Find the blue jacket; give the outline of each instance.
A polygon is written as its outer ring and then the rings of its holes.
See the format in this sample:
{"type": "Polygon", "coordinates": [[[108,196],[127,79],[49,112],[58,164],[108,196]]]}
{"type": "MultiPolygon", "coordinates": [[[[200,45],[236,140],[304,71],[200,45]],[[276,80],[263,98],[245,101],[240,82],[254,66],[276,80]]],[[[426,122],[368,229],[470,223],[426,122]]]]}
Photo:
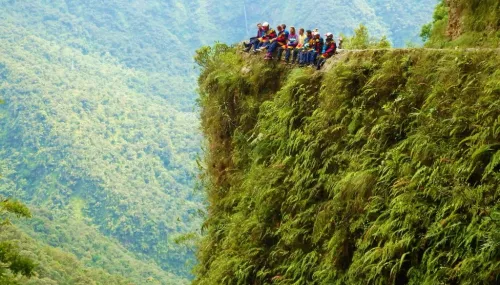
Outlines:
{"type": "Polygon", "coordinates": [[[306,37],[304,41],[304,48],[310,48],[310,46],[312,38],[308,37],[306,37]]]}

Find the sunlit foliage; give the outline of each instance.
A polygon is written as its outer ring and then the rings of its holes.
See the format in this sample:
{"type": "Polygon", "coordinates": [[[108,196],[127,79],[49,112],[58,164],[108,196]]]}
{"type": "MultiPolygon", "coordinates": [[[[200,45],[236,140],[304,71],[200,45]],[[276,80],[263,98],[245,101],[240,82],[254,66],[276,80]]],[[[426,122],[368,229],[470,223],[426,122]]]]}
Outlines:
{"type": "Polygon", "coordinates": [[[200,51],[204,66],[199,80],[203,130],[207,137],[204,179],[210,202],[209,215],[204,226],[206,237],[200,245],[196,284],[496,284],[500,279],[499,199],[500,195],[500,89],[499,52],[491,50],[370,50],[343,54],[325,73],[307,69],[292,69],[239,55],[233,48],[217,45],[200,51]]]}
{"type": "Polygon", "coordinates": [[[421,35],[424,41],[427,41],[426,46],[431,47],[474,47],[497,48],[500,46],[500,2],[496,0],[460,0],[446,1],[442,0],[435,11],[433,22],[428,24],[423,27],[421,35]]]}

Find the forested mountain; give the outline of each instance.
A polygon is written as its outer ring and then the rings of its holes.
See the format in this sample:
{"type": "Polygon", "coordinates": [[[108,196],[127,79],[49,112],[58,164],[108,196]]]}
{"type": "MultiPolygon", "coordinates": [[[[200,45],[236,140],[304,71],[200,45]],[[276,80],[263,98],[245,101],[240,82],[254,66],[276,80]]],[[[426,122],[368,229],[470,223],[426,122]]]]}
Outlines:
{"type": "MultiPolygon", "coordinates": [[[[200,208],[193,191],[194,161],[198,147],[195,115],[177,110],[165,99],[149,90],[147,75],[140,71],[126,68],[108,59],[83,54],[77,50],[31,35],[28,41],[18,34],[11,33],[0,43],[2,76],[1,95],[7,102],[2,108],[2,176],[1,192],[5,196],[21,198],[32,206],[35,217],[31,222],[32,235],[50,245],[64,248],[91,264],[100,265],[115,273],[136,274],[140,276],[150,269],[144,265],[128,264],[135,258],[154,261],[165,270],[187,277],[189,271],[184,263],[189,259],[189,252],[174,243],[175,233],[189,232],[196,229],[196,211],[200,208]],[[21,49],[16,41],[17,36],[24,41],[21,49]],[[144,270],[140,274],[134,270],[144,270]]],[[[151,264],[151,271],[164,272],[151,264]]],[[[164,281],[167,275],[152,275],[164,281]]]]}
{"type": "MultiPolygon", "coordinates": [[[[189,233],[199,228],[198,212],[201,200],[194,191],[195,160],[199,145],[193,102],[192,66],[188,63],[181,66],[170,60],[167,67],[154,64],[166,61],[169,54],[165,52],[159,55],[139,41],[132,42],[130,53],[119,49],[129,41],[112,32],[116,29],[101,23],[115,24],[105,16],[108,10],[97,10],[92,16],[95,22],[62,11],[58,3],[32,2],[3,2],[0,50],[1,97],[6,101],[2,107],[1,136],[2,194],[9,197],[14,196],[28,203],[35,217],[21,228],[43,244],[61,248],[73,254],[87,266],[101,267],[109,273],[126,276],[139,285],[149,278],[165,284],[182,284],[189,274],[193,251],[173,241],[182,233],[189,233]],[[135,46],[143,45],[145,50],[134,50],[135,46]]],[[[67,11],[78,9],[88,12],[94,3],[67,6],[61,1],[67,11]]],[[[187,62],[186,55],[181,53],[180,58],[187,62]]],[[[139,29],[146,28],[136,23],[139,29]]]]}
{"type": "Polygon", "coordinates": [[[379,48],[360,32],[348,42],[362,43],[363,49],[347,50],[336,55],[319,71],[282,64],[275,60],[266,60],[221,43],[198,49],[196,60],[202,70],[199,79],[202,129],[206,139],[203,182],[208,195],[209,213],[204,225],[207,233],[199,246],[195,285],[244,284],[314,285],[403,284],[472,284],[485,285],[500,284],[500,32],[500,2],[496,0],[445,0],[437,7],[433,22],[426,26],[422,33],[429,48],[399,49],[379,48]]]}
{"type": "Polygon", "coordinates": [[[253,35],[255,22],[267,20],[274,25],[282,22],[339,33],[349,34],[362,22],[376,35],[386,34],[397,46],[415,40],[422,24],[430,21],[435,0],[417,1],[312,1],[308,3],[274,1],[217,1],[195,0],[182,1],[158,0],[144,1],[112,0],[108,1],[88,0],[22,1],[0,0],[0,96],[5,102],[0,108],[0,194],[4,197],[16,197],[26,203],[33,213],[33,219],[16,221],[16,226],[4,228],[0,236],[2,240],[17,239],[20,248],[39,264],[29,284],[142,284],[146,282],[162,284],[187,284],[194,259],[193,248],[176,242],[199,233],[204,196],[195,190],[197,169],[195,160],[201,148],[197,111],[195,107],[196,72],[192,58],[196,48],[216,40],[233,43],[253,35]]]}

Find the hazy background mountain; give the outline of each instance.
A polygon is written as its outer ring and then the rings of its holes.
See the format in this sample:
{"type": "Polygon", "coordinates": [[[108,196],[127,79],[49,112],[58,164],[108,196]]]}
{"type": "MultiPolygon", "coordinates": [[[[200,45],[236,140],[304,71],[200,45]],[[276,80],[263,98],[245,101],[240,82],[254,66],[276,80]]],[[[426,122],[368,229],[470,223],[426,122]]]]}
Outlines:
{"type": "Polygon", "coordinates": [[[410,41],[417,41],[420,27],[431,19],[436,0],[414,1],[339,0],[335,1],[218,1],[196,0],[182,1],[78,0],[30,1],[0,0],[0,96],[6,103],[0,107],[1,117],[0,128],[0,193],[7,197],[16,197],[27,203],[33,212],[34,218],[2,232],[2,239],[17,238],[20,246],[39,263],[38,275],[28,284],[117,284],[121,282],[173,284],[188,283],[194,250],[175,241],[184,234],[199,232],[201,221],[199,212],[203,207],[203,195],[195,191],[196,157],[201,149],[195,91],[196,71],[193,66],[192,56],[196,48],[214,41],[236,42],[254,34],[254,24],[265,19],[273,24],[284,23],[348,34],[362,22],[376,35],[386,34],[396,46],[401,46],[410,41]]]}

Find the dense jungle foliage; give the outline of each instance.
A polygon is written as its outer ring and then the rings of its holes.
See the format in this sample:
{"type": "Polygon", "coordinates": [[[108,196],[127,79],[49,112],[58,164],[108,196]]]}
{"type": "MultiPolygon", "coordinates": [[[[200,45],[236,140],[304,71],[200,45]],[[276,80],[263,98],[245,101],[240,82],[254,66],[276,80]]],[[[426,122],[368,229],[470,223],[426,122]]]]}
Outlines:
{"type": "Polygon", "coordinates": [[[200,79],[203,111],[203,128],[208,137],[206,168],[210,208],[206,228],[208,236],[201,245],[197,284],[278,284],[491,284],[500,280],[499,190],[500,170],[500,88],[499,53],[491,51],[376,51],[361,53],[347,53],[325,74],[302,69],[289,70],[257,61],[252,63],[230,50],[212,55],[200,79]]]}
{"type": "Polygon", "coordinates": [[[195,100],[196,76],[192,55],[195,49],[214,40],[236,42],[253,35],[255,22],[268,20],[275,25],[282,22],[351,35],[361,22],[378,36],[387,35],[389,41],[399,47],[417,38],[419,26],[430,20],[435,0],[375,1],[371,0],[326,2],[315,0],[307,4],[315,9],[307,9],[301,4],[259,0],[255,1],[159,0],[144,1],[112,0],[108,1],[86,0],[22,1],[0,0],[0,98],[6,102],[0,106],[0,195],[21,199],[31,210],[33,217],[2,228],[0,241],[13,242],[13,246],[36,263],[30,280],[19,275],[22,284],[184,284],[189,282],[194,256],[192,244],[199,232],[204,197],[195,190],[196,158],[200,149],[200,138],[195,100]]]}
{"type": "Polygon", "coordinates": [[[192,177],[197,149],[196,118],[194,114],[176,110],[164,98],[149,91],[140,92],[133,89],[148,88],[146,75],[142,72],[124,68],[32,36],[20,49],[9,40],[0,42],[0,71],[3,80],[0,89],[1,96],[7,100],[1,108],[2,114],[0,142],[4,148],[0,152],[3,178],[0,190],[4,196],[19,198],[29,203],[36,217],[25,227],[33,237],[55,247],[59,247],[75,254],[89,265],[105,268],[110,272],[129,276],[136,281],[151,277],[157,280],[177,280],[163,270],[187,277],[190,269],[185,263],[189,258],[191,250],[175,243],[176,234],[194,231],[196,226],[196,211],[201,208],[199,198],[194,197],[192,177]]]}
{"type": "MultiPolygon", "coordinates": [[[[500,51],[496,49],[380,49],[346,52],[329,62],[324,71],[293,68],[240,54],[235,48],[220,44],[198,50],[196,61],[203,69],[199,79],[203,131],[205,135],[204,185],[208,192],[209,214],[204,225],[205,237],[199,247],[195,284],[435,284],[498,284],[500,280],[500,96],[500,51]]],[[[480,47],[494,47],[497,37],[494,26],[500,19],[495,1],[445,1],[437,9],[434,23],[429,26],[428,45],[440,47],[455,46],[472,47],[471,42],[478,42],[480,47]],[[448,36],[457,21],[463,25],[453,39],[448,36]],[[482,36],[466,44],[468,37],[482,36]],[[454,7],[461,7],[461,13],[453,13],[454,7]]]]}
{"type": "MultiPolygon", "coordinates": [[[[186,64],[184,70],[175,66],[161,69],[142,59],[151,57],[143,50],[129,55],[108,49],[108,45],[123,46],[109,41],[128,41],[113,35],[111,27],[103,27],[106,17],[102,13],[98,24],[61,11],[61,3],[17,2],[10,1],[1,7],[2,29],[0,47],[0,96],[6,103],[0,107],[1,118],[0,125],[0,172],[3,176],[0,185],[1,195],[23,199],[32,210],[34,218],[18,225],[17,233],[2,233],[2,240],[26,232],[20,245],[24,251],[42,252],[34,259],[39,265],[32,284],[72,284],[86,275],[78,284],[108,283],[85,268],[99,268],[110,274],[123,276],[136,284],[152,283],[171,284],[187,284],[193,259],[193,249],[176,243],[179,235],[195,232],[200,224],[198,212],[202,208],[200,195],[194,192],[195,159],[200,146],[197,130],[197,116],[193,108],[194,104],[192,66],[186,64]],[[83,271],[78,271],[63,261],[67,258],[78,261],[83,271]],[[72,253],[60,259],[61,252],[72,253]]],[[[79,10],[89,11],[80,5],[79,10]]]]}
{"type": "MultiPolygon", "coordinates": [[[[16,285],[20,283],[16,282],[21,278],[29,278],[34,274],[35,262],[21,253],[19,249],[13,241],[15,239],[8,239],[10,240],[0,242],[0,284],[11,285],[16,285]]],[[[30,218],[31,214],[28,208],[23,204],[17,201],[8,199],[2,199],[0,202],[0,233],[9,232],[5,229],[11,225],[9,218],[9,216],[13,216],[17,218],[30,218]]]]}
{"type": "Polygon", "coordinates": [[[500,48],[500,2],[496,0],[473,0],[447,1],[443,0],[438,6],[434,14],[433,22],[424,26],[422,30],[422,37],[427,41],[426,46],[439,48],[448,47],[465,47],[500,48]]]}

